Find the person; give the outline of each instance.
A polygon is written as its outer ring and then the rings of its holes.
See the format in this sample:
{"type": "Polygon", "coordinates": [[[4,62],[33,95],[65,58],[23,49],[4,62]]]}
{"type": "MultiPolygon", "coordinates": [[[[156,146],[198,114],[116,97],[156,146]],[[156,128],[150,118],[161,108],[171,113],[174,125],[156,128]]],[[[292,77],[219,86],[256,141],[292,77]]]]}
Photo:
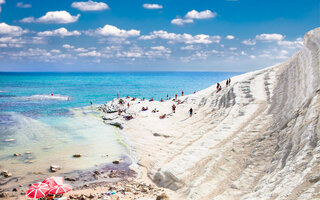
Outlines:
{"type": "Polygon", "coordinates": [[[162,119],[166,118],[166,114],[164,114],[159,117],[161,119],[162,119]]]}
{"type": "Polygon", "coordinates": [[[136,99],[136,97],[133,97],[131,101],[135,101],[136,99]]]}
{"type": "Polygon", "coordinates": [[[175,98],[177,101],[177,94],[175,94],[175,98]]]}
{"type": "Polygon", "coordinates": [[[142,101],[146,100],[145,99],[145,97],[143,97],[142,101]]]}
{"type": "Polygon", "coordinates": [[[119,108],[118,111],[118,115],[120,116],[122,112],[119,108]]]}
{"type": "Polygon", "coordinates": [[[148,107],[142,107],[141,111],[142,110],[143,111],[147,111],[148,109],[148,107]]]}
{"type": "Polygon", "coordinates": [[[154,101],[154,98],[151,98],[150,101],[154,101]]]}
{"type": "Polygon", "coordinates": [[[117,99],[119,99],[119,93],[117,93],[117,99]]]}
{"type": "Polygon", "coordinates": [[[220,84],[218,82],[217,85],[216,89],[219,89],[220,84]]]}
{"type": "Polygon", "coordinates": [[[229,86],[231,83],[231,78],[229,78],[229,86]]]}
{"type": "Polygon", "coordinates": [[[175,112],[176,107],[174,103],[172,106],[172,112],[175,113],[175,112]]]}
{"type": "Polygon", "coordinates": [[[47,200],[53,200],[55,197],[55,195],[51,194],[47,194],[46,199],[47,200]]]}
{"type": "Polygon", "coordinates": [[[167,101],[169,98],[168,93],[166,97],[167,97],[167,101]]]}
{"type": "Polygon", "coordinates": [[[152,113],[156,113],[157,111],[156,107],[153,111],[152,109],[152,113]]]}
{"type": "Polygon", "coordinates": [[[133,116],[132,115],[128,116],[125,116],[126,121],[127,120],[129,120],[133,119],[133,116]]]}
{"type": "Polygon", "coordinates": [[[53,93],[51,93],[51,96],[53,96],[53,93]]]}
{"type": "Polygon", "coordinates": [[[189,112],[190,114],[190,118],[192,116],[193,110],[194,109],[190,108],[189,112]]]}
{"type": "Polygon", "coordinates": [[[183,90],[182,89],[181,96],[185,95],[184,94],[183,90]]]}
{"type": "Polygon", "coordinates": [[[163,98],[161,98],[161,102],[164,102],[163,98]]]}
{"type": "Polygon", "coordinates": [[[219,88],[218,88],[216,93],[220,92],[222,89],[221,85],[220,84],[219,88]]]}
{"type": "Polygon", "coordinates": [[[119,104],[124,104],[125,103],[123,99],[120,99],[119,102],[119,104]]]}
{"type": "Polygon", "coordinates": [[[229,83],[229,79],[227,79],[226,83],[226,87],[228,87],[229,83]]]}
{"type": "Polygon", "coordinates": [[[129,101],[127,104],[128,108],[130,107],[129,101]]]}
{"type": "Polygon", "coordinates": [[[194,94],[196,94],[196,91],[194,91],[194,94]]]}
{"type": "Polygon", "coordinates": [[[70,97],[69,98],[68,96],[67,101],[70,101],[70,97]]]}
{"type": "Polygon", "coordinates": [[[93,104],[92,101],[93,100],[90,100],[91,106],[93,104]]]}

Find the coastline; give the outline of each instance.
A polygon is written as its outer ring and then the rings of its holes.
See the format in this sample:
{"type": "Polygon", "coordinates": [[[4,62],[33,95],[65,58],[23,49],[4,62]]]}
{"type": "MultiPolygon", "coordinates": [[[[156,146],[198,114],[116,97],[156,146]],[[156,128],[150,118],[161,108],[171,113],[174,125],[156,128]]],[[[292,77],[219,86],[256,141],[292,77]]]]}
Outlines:
{"type": "MultiPolygon", "coordinates": [[[[145,189],[138,190],[148,198],[154,198],[164,192],[172,199],[202,200],[207,199],[310,199],[319,198],[320,178],[320,149],[318,140],[320,123],[319,117],[320,109],[320,72],[319,61],[320,27],[306,34],[303,49],[291,58],[281,64],[231,78],[231,86],[225,87],[225,81],[220,83],[224,88],[217,93],[216,84],[195,94],[179,97],[181,104],[176,101],[168,100],[163,102],[124,98],[124,104],[119,104],[119,100],[115,99],[100,107],[105,114],[103,118],[106,124],[122,127],[121,132],[135,164],[128,167],[137,173],[130,181],[134,184],[148,184],[157,189],[149,192],[145,189]],[[117,113],[120,107],[124,115],[132,115],[133,119],[127,120],[117,113]],[[172,112],[171,105],[176,104],[176,113],[172,112]],[[189,108],[194,110],[193,115],[189,117],[189,108]],[[142,107],[148,107],[148,111],[141,111],[142,107]],[[165,119],[158,118],[165,113],[165,119]],[[155,107],[159,112],[151,112],[155,107]]],[[[129,199],[136,198],[135,194],[131,192],[133,196],[124,194],[120,199],[129,199]]],[[[99,193],[99,186],[94,186],[89,191],[99,193]]],[[[81,188],[77,192],[88,192],[87,189],[81,188]]],[[[123,190],[124,185],[120,183],[118,191],[123,190]]]]}

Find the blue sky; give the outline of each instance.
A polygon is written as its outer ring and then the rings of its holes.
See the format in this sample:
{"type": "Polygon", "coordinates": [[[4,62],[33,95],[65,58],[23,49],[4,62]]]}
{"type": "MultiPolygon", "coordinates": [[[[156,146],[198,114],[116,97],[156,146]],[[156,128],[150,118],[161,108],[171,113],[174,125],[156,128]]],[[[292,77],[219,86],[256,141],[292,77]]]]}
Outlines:
{"type": "Polygon", "coordinates": [[[73,0],[0,0],[0,71],[228,71],[243,72],[259,69],[282,62],[291,56],[301,48],[304,34],[308,31],[318,27],[320,22],[320,1],[316,0],[199,0],[102,0],[79,1],[73,0]]]}

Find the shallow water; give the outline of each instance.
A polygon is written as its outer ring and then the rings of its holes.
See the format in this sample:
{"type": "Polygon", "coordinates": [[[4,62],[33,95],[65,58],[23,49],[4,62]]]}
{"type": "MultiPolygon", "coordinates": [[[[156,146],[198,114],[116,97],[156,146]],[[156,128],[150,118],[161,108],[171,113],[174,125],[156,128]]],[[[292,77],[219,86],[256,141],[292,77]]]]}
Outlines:
{"type": "Polygon", "coordinates": [[[62,166],[61,173],[77,170],[84,170],[105,163],[109,163],[127,153],[127,149],[119,140],[121,139],[117,129],[104,124],[101,118],[102,113],[98,112],[94,105],[90,107],[90,99],[95,104],[102,104],[117,97],[117,93],[121,96],[132,96],[149,98],[153,97],[157,100],[179,93],[183,90],[187,94],[206,88],[217,82],[238,74],[234,73],[193,73],[185,72],[169,73],[165,72],[157,73],[141,73],[0,73],[0,170],[7,169],[18,177],[25,177],[30,174],[40,172],[44,174],[48,173],[49,165],[54,164],[62,166]],[[72,154],[82,154],[82,158],[73,158],[72,154]],[[22,156],[13,156],[14,152],[22,156]]]}

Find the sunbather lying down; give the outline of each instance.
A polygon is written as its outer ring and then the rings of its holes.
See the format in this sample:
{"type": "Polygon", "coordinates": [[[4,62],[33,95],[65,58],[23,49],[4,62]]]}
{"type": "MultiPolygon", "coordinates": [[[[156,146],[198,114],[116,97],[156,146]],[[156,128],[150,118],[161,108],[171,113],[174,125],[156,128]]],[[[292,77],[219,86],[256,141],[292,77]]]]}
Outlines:
{"type": "Polygon", "coordinates": [[[164,114],[158,117],[161,119],[162,119],[166,118],[166,114],[164,114]]]}
{"type": "Polygon", "coordinates": [[[143,111],[147,111],[148,109],[148,107],[142,107],[141,111],[142,110],[143,111]]]}
{"type": "Polygon", "coordinates": [[[124,116],[124,117],[126,120],[130,120],[134,118],[133,117],[132,115],[128,116],[124,116]]]}

